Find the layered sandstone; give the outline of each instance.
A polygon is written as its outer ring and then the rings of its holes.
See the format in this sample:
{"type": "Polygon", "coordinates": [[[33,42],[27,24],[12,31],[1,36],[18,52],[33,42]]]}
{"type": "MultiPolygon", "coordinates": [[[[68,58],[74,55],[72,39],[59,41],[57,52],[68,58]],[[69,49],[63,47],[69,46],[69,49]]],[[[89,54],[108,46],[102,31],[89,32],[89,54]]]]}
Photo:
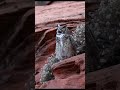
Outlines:
{"type": "Polygon", "coordinates": [[[85,88],[85,70],[84,72],[85,66],[85,54],[75,56],[67,59],[62,62],[56,63],[57,64],[53,65],[52,70],[55,77],[55,79],[53,80],[51,80],[45,83],[44,84],[40,83],[40,73],[41,69],[47,61],[48,57],[55,52],[56,38],[55,40],[56,30],[56,24],[59,23],[65,23],[69,29],[74,30],[76,26],[80,23],[83,23],[85,20],[85,2],[77,1],[67,1],[61,2],[63,1],[56,1],[58,2],[53,2],[52,4],[44,6],[36,6],[35,9],[35,46],[36,54],[35,52],[36,57],[35,64],[35,73],[36,71],[35,79],[36,83],[35,88],[75,88],[85,88]],[[65,72],[69,72],[68,74],[65,72]],[[73,66],[75,67],[72,67],[73,66]]]}

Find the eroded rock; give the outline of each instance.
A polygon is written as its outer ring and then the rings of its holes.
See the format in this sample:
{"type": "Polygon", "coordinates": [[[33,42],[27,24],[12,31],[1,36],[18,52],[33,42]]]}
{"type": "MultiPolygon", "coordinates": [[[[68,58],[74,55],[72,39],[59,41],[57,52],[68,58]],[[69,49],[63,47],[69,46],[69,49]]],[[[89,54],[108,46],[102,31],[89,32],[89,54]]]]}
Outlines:
{"type": "Polygon", "coordinates": [[[64,60],[57,63],[56,63],[52,66],[53,74],[55,77],[55,79],[61,79],[66,78],[72,75],[79,74],[81,74],[79,73],[85,70],[85,54],[80,54],[82,55],[78,55],[64,60]]]}

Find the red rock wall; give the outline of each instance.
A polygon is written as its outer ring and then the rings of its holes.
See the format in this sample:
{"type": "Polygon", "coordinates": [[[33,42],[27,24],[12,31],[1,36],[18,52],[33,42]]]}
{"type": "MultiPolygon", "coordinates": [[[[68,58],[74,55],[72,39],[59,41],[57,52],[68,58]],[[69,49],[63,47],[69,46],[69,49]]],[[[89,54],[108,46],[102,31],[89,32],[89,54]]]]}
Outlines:
{"type": "Polygon", "coordinates": [[[55,27],[57,23],[66,23],[68,27],[72,30],[73,29],[77,26],[78,23],[81,23],[85,21],[85,2],[83,1],[58,1],[46,6],[36,6],[35,9],[35,28],[36,52],[36,56],[35,69],[36,73],[35,77],[36,83],[35,87],[38,88],[85,88],[85,70],[84,72],[85,66],[85,61],[84,63],[85,58],[85,54],[76,56],[65,60],[65,63],[64,60],[61,64],[59,63],[54,67],[58,67],[58,69],[53,70],[53,72],[55,76],[55,80],[51,80],[46,83],[47,84],[42,84],[39,82],[40,78],[40,71],[44,64],[47,63],[47,59],[51,54],[55,52],[55,41],[56,27],[55,27]],[[75,66],[72,69],[71,67],[70,69],[71,65],[75,66]],[[60,77],[65,77],[63,76],[68,76],[63,79],[60,77]],[[65,73],[66,71],[70,73],[69,74],[65,73]],[[67,65],[66,61],[69,61],[67,65]],[[62,66],[60,69],[59,67],[62,65],[62,66]],[[62,67],[65,66],[68,65],[67,67],[62,67]],[[77,65],[76,63],[77,61],[77,65]],[[61,72],[63,73],[60,73],[61,72]]]}

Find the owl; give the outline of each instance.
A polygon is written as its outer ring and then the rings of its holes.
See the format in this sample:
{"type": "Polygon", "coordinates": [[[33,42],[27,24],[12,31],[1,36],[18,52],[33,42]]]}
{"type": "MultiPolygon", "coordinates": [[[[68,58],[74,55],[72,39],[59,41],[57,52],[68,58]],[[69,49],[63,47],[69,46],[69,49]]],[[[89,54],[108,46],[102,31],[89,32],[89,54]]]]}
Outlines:
{"type": "Polygon", "coordinates": [[[69,30],[66,25],[60,25],[58,24],[56,36],[56,51],[55,49],[56,58],[60,60],[63,60],[72,56],[74,56],[74,50],[70,40],[70,37],[69,30]]]}

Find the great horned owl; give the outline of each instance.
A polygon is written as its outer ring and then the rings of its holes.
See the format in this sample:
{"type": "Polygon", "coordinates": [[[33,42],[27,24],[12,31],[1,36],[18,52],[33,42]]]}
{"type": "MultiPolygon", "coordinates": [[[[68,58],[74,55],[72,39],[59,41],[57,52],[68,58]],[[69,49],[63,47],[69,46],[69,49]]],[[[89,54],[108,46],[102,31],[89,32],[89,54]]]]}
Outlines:
{"type": "Polygon", "coordinates": [[[59,23],[57,26],[57,35],[60,34],[69,34],[70,31],[69,30],[66,26],[65,24],[60,25],[59,23]]]}
{"type": "Polygon", "coordinates": [[[66,25],[59,25],[59,23],[57,27],[56,40],[56,48],[55,52],[56,56],[57,59],[62,60],[70,57],[75,55],[75,53],[73,47],[71,43],[70,38],[69,30],[66,25]]]}

